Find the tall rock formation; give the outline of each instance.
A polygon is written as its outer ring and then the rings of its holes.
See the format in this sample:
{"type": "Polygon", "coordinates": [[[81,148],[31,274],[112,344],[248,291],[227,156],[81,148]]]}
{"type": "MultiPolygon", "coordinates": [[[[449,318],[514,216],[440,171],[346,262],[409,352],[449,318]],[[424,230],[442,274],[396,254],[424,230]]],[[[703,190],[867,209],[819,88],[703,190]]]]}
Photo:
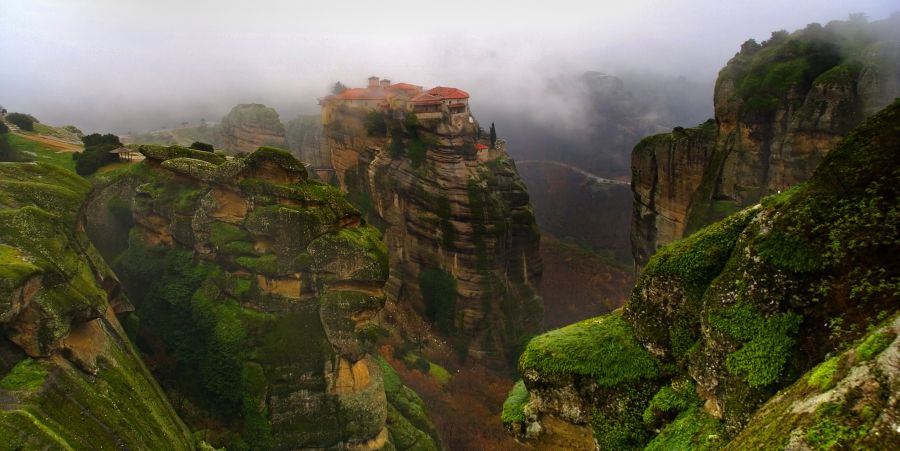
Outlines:
{"type": "Polygon", "coordinates": [[[221,141],[216,146],[232,152],[243,152],[248,153],[254,151],[261,146],[272,146],[282,148],[286,148],[285,131],[284,125],[280,121],[278,113],[273,109],[261,104],[241,104],[236,106],[224,117],[219,125],[219,136],[221,141]]]}
{"type": "Polygon", "coordinates": [[[807,181],[660,249],[646,266],[623,310],[544,334],[531,340],[518,362],[523,381],[513,389],[502,413],[512,433],[550,449],[850,449],[893,449],[899,446],[897,384],[900,373],[900,341],[897,337],[900,273],[895,257],[900,250],[900,216],[898,175],[900,171],[900,104],[898,100],[860,125],[828,153],[807,181]]]}
{"type": "Polygon", "coordinates": [[[262,147],[247,156],[228,159],[220,155],[178,147],[141,146],[146,161],[100,182],[86,208],[88,230],[94,240],[112,242],[105,250],[135,302],[138,318],[133,319],[145,353],[152,357],[156,375],[178,403],[178,409],[190,426],[210,429],[203,432],[213,445],[241,449],[251,443],[254,449],[408,449],[438,449],[440,445],[417,397],[392,385],[386,394],[383,364],[371,355],[371,340],[378,334],[377,316],[384,303],[383,287],[388,274],[387,253],[379,231],[364,224],[357,212],[336,188],[308,179],[304,166],[284,150],[262,147]]]}
{"type": "Polygon", "coordinates": [[[193,438],[148,371],[116,316],[133,309],[114,274],[88,240],[79,210],[91,186],[87,181],[57,166],[40,163],[1,163],[0,172],[0,320],[0,449],[150,449],[195,450],[193,438]]]}
{"type": "Polygon", "coordinates": [[[888,104],[900,93],[900,16],[868,24],[864,21],[832,22],[823,27],[815,23],[795,33],[777,32],[761,45],[750,39],[719,74],[714,97],[716,119],[692,129],[676,128],[673,132],[646,138],[635,147],[632,156],[632,187],[635,199],[631,235],[633,256],[638,269],[646,264],[658,247],[683,237],[739,209],[757,202],[765,195],[778,192],[805,180],[830,148],[866,117],[888,104]]]}
{"type": "Polygon", "coordinates": [[[383,229],[392,266],[386,290],[389,303],[427,321],[460,354],[503,366],[510,361],[523,336],[536,332],[541,318],[541,303],[536,291],[542,270],[539,252],[539,234],[527,192],[501,139],[493,148],[465,107],[463,112],[438,111],[421,114],[422,118],[400,106],[386,110],[357,108],[338,103],[325,105],[325,139],[339,183],[371,222],[383,229]]]}

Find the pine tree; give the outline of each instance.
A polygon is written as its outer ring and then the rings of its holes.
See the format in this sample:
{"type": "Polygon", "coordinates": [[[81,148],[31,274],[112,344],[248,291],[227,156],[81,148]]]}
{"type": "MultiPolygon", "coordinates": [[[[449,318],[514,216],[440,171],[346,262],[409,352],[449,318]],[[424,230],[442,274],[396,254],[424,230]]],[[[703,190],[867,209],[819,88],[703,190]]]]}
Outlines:
{"type": "Polygon", "coordinates": [[[497,137],[496,136],[496,132],[494,123],[492,122],[490,129],[490,138],[491,148],[495,147],[497,137]]]}

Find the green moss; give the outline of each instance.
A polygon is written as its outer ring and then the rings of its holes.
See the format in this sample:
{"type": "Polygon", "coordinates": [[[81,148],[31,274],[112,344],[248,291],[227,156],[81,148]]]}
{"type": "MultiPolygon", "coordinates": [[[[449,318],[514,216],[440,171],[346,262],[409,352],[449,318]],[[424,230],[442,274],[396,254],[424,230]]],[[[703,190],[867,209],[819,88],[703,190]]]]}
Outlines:
{"type": "Polygon", "coordinates": [[[680,413],[674,421],[668,425],[646,446],[645,451],[690,450],[716,450],[722,448],[726,443],[727,434],[721,422],[703,412],[698,407],[692,407],[680,413]]]}
{"type": "Polygon", "coordinates": [[[210,226],[210,242],[215,246],[220,247],[228,243],[235,241],[245,241],[249,238],[249,234],[243,229],[237,226],[231,224],[218,221],[214,221],[210,226]]]}
{"type": "Polygon", "coordinates": [[[730,372],[741,375],[751,387],[766,386],[778,380],[792,355],[794,343],[793,336],[797,331],[802,320],[801,316],[791,313],[779,314],[765,319],[755,307],[747,303],[739,303],[724,309],[709,313],[709,324],[715,329],[722,331],[743,344],[738,350],[727,355],[726,366],[730,372]]]}
{"type": "Polygon", "coordinates": [[[273,275],[278,275],[278,266],[277,257],[273,254],[266,254],[259,257],[242,256],[235,259],[236,262],[243,267],[253,272],[262,274],[273,275]]]}
{"type": "Polygon", "coordinates": [[[141,145],[138,149],[146,158],[157,161],[164,161],[177,158],[183,158],[199,160],[218,166],[225,162],[225,157],[214,153],[201,151],[179,146],[169,146],[169,147],[154,145],[141,145]]]}
{"type": "Polygon", "coordinates": [[[385,391],[389,405],[388,410],[387,426],[391,437],[392,444],[399,450],[418,450],[427,451],[441,449],[441,442],[434,427],[428,418],[424,404],[417,394],[407,387],[403,386],[398,374],[381,356],[374,357],[382,371],[385,391]]]}
{"type": "Polygon", "coordinates": [[[891,330],[886,330],[878,333],[871,334],[864,339],[864,340],[856,349],[857,356],[863,361],[868,360],[879,354],[893,342],[895,338],[895,334],[891,330]]]}
{"type": "Polygon", "coordinates": [[[546,375],[577,375],[594,377],[600,386],[611,387],[622,383],[656,378],[660,370],[659,362],[638,343],[633,334],[631,326],[623,319],[620,312],[615,312],[608,315],[587,320],[537,336],[529,342],[519,361],[520,372],[535,370],[546,375]]]}
{"type": "Polygon", "coordinates": [[[851,445],[856,441],[866,436],[874,421],[875,415],[859,415],[853,412],[846,411],[845,406],[837,403],[825,403],[818,408],[813,422],[807,430],[805,436],[806,441],[814,450],[845,449],[857,449],[851,445]]]}
{"type": "Polygon", "coordinates": [[[501,419],[504,424],[523,422],[526,418],[523,411],[523,407],[527,404],[530,398],[530,394],[524,384],[523,380],[518,380],[512,388],[503,404],[501,419]]]}
{"type": "Polygon", "coordinates": [[[806,382],[811,386],[817,387],[820,390],[824,391],[832,388],[835,382],[834,378],[837,371],[840,360],[837,356],[829,359],[815,367],[809,374],[806,382]]]}
{"type": "Polygon", "coordinates": [[[8,390],[34,390],[42,386],[47,376],[47,371],[40,363],[30,358],[26,358],[14,366],[10,372],[0,381],[0,388],[8,390]]]}
{"type": "Polygon", "coordinates": [[[698,406],[699,402],[695,393],[695,384],[690,380],[683,380],[674,382],[670,385],[662,388],[655,394],[642,414],[645,425],[652,427],[656,425],[661,417],[667,415],[676,415],[679,413],[698,406]]]}

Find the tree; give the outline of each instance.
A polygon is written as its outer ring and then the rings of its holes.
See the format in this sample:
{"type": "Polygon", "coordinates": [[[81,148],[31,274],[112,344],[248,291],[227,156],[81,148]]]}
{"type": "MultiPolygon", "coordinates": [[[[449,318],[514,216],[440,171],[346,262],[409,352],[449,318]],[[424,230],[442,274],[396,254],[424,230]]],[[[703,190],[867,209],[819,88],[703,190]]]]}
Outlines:
{"type": "Polygon", "coordinates": [[[81,137],[85,147],[84,151],[75,158],[75,167],[76,171],[79,175],[86,176],[92,174],[97,171],[100,167],[117,161],[117,156],[109,152],[123,145],[115,134],[106,134],[102,135],[95,133],[81,137]]]}
{"type": "Polygon", "coordinates": [[[363,121],[367,131],[370,136],[385,136],[387,133],[387,127],[383,113],[379,111],[371,111],[366,114],[363,121]]]}
{"type": "Polygon", "coordinates": [[[496,140],[497,138],[495,126],[493,122],[491,123],[490,132],[490,144],[491,148],[494,148],[496,144],[496,140]]]}
{"type": "Polygon", "coordinates": [[[348,88],[343,84],[339,81],[333,85],[332,89],[332,93],[336,95],[340,94],[347,90],[348,88]]]}
{"type": "Polygon", "coordinates": [[[194,141],[189,147],[189,148],[202,151],[209,152],[214,152],[214,148],[213,145],[197,141],[194,141]]]}
{"type": "Polygon", "coordinates": [[[4,122],[0,121],[0,135],[5,134],[9,132],[9,128],[8,127],[4,122]]]}
{"type": "Polygon", "coordinates": [[[14,113],[9,113],[6,117],[7,120],[21,129],[27,131],[33,131],[33,126],[36,121],[34,117],[23,113],[13,112],[14,113]]]}

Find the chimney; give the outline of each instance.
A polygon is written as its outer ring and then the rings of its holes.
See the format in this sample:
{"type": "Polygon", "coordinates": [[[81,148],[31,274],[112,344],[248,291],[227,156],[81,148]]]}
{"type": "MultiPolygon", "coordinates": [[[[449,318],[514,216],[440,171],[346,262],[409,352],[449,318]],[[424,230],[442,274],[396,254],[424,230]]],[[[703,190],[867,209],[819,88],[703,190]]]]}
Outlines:
{"type": "Polygon", "coordinates": [[[382,88],[387,88],[390,86],[391,82],[389,79],[382,79],[380,83],[382,88]]]}
{"type": "Polygon", "coordinates": [[[368,78],[368,87],[371,88],[375,88],[379,86],[379,77],[378,77],[373,76],[368,78]]]}

